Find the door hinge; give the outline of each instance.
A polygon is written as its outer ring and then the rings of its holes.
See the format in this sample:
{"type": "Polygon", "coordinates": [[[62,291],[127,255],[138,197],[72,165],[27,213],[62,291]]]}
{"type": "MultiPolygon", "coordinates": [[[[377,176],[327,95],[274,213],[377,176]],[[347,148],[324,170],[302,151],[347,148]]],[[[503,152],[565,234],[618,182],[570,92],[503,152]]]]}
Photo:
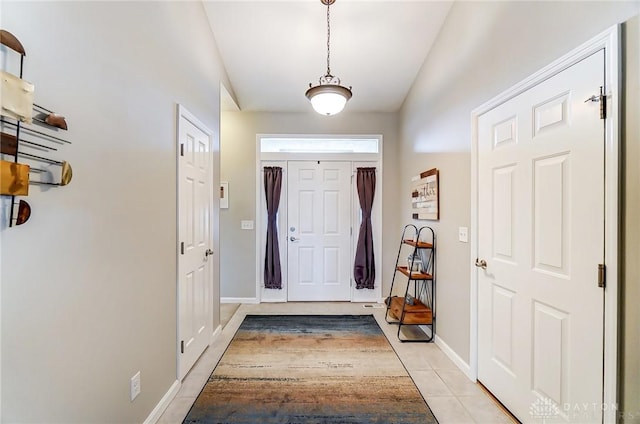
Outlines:
{"type": "Polygon", "coordinates": [[[181,242],[181,245],[180,250],[182,255],[184,255],[184,242],[181,242]]]}
{"type": "Polygon", "coordinates": [[[181,144],[180,145],[180,156],[184,156],[184,143],[183,143],[181,144]]]}
{"type": "Polygon", "coordinates": [[[184,354],[184,341],[181,341],[181,353],[184,354]]]}
{"type": "Polygon", "coordinates": [[[606,106],[607,100],[605,93],[604,95],[604,90],[602,86],[600,88],[600,97],[599,95],[600,101],[600,119],[606,119],[607,117],[607,110],[606,106]]]}
{"type": "Polygon", "coordinates": [[[354,235],[353,234],[353,227],[350,227],[350,236],[354,235]]]}
{"type": "Polygon", "coordinates": [[[598,287],[603,288],[607,287],[606,286],[606,265],[604,264],[598,264],[598,287]]]}
{"type": "Polygon", "coordinates": [[[600,94],[598,95],[593,95],[584,101],[587,102],[599,102],[600,112],[600,119],[606,119],[607,115],[606,102],[607,99],[604,90],[603,86],[600,86],[600,94]]]}

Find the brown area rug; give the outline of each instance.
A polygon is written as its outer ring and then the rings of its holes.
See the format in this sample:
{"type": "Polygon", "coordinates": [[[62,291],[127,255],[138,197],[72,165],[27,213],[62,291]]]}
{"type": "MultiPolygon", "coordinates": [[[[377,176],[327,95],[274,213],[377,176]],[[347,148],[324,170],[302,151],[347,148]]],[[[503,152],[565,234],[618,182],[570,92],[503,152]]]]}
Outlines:
{"type": "Polygon", "coordinates": [[[372,315],[338,316],[263,316],[251,315],[246,317],[226,351],[185,419],[183,423],[227,423],[231,424],[302,423],[306,424],[317,423],[392,423],[421,424],[438,423],[372,315]]]}

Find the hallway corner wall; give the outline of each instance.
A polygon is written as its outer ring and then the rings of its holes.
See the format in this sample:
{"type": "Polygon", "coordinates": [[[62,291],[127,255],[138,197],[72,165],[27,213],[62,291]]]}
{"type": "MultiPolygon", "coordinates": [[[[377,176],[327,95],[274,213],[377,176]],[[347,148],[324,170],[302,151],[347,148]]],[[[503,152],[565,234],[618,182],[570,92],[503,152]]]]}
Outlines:
{"type": "Polygon", "coordinates": [[[57,134],[73,142],[45,155],[69,162],[73,167],[73,181],[66,187],[31,186],[27,199],[33,209],[31,219],[22,226],[2,229],[1,275],[2,329],[2,422],[43,422],[122,423],[144,422],[175,382],[177,357],[176,252],[176,104],[183,104],[215,133],[214,163],[219,164],[219,85],[226,77],[203,7],[199,2],[44,2],[2,1],[2,28],[17,36],[26,49],[24,78],[35,85],[35,102],[65,116],[70,130],[57,134]],[[130,401],[130,378],[141,371],[141,394],[130,401]]]}

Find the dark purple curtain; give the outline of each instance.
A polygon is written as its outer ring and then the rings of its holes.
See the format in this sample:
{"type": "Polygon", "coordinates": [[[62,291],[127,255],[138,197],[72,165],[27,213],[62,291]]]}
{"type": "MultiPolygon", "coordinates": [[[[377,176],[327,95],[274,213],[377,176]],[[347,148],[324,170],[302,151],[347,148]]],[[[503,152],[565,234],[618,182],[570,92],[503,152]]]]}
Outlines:
{"type": "Polygon", "coordinates": [[[376,168],[357,168],[357,188],[362,215],[362,222],[360,228],[356,251],[354,267],[354,277],[357,289],[373,289],[375,278],[375,265],[371,216],[375,190],[376,178],[376,168]]]}
{"type": "Polygon", "coordinates": [[[282,168],[278,167],[264,167],[264,182],[266,198],[267,214],[267,233],[264,275],[265,288],[272,289],[282,289],[282,281],[278,239],[277,228],[277,214],[280,200],[282,179],[282,168]]]}

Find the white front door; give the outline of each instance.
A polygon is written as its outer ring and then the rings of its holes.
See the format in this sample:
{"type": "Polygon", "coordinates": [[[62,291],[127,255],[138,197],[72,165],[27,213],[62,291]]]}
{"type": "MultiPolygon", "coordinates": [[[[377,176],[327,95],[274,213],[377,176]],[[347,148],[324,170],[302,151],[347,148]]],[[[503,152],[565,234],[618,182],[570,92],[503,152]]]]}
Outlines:
{"type": "Polygon", "coordinates": [[[351,215],[351,162],[306,161],[302,162],[288,161],[288,224],[284,232],[287,238],[288,252],[288,301],[350,301],[350,280],[352,261],[350,249],[351,215]]]}
{"type": "Polygon", "coordinates": [[[601,422],[603,387],[603,289],[598,287],[597,270],[604,257],[604,125],[599,116],[599,103],[585,100],[598,93],[604,82],[604,51],[599,51],[503,104],[480,116],[478,122],[478,214],[478,257],[486,262],[486,269],[478,269],[478,378],[521,422],[601,422]]]}
{"type": "Polygon", "coordinates": [[[181,381],[211,341],[213,320],[213,282],[211,253],[212,239],[211,228],[212,162],[211,149],[212,137],[211,132],[186,111],[180,107],[178,126],[178,197],[179,201],[178,222],[179,234],[178,273],[178,376],[181,381]]]}

